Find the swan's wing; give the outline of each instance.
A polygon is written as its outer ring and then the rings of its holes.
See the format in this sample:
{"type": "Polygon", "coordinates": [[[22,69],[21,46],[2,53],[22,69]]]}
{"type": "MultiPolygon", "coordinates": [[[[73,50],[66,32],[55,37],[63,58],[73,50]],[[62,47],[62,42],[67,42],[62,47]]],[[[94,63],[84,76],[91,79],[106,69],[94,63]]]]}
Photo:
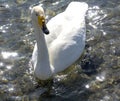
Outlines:
{"type": "Polygon", "coordinates": [[[32,67],[36,67],[35,66],[37,62],[37,56],[38,52],[37,47],[37,42],[34,47],[33,54],[32,52],[32,57],[30,62],[31,62],[32,67]]]}
{"type": "MultiPolygon", "coordinates": [[[[53,67],[55,67],[55,72],[58,72],[63,70],[69,66],[79,58],[84,49],[85,43],[86,33],[85,18],[85,14],[87,10],[88,7],[86,3],[78,3],[78,2],[74,4],[70,4],[66,10],[66,11],[62,13],[61,19],[57,19],[57,18],[55,19],[62,23],[58,23],[62,25],[59,25],[61,29],[54,29],[53,31],[57,33],[58,32],[59,34],[55,40],[51,42],[50,46],[49,47],[49,54],[50,62],[53,67]],[[70,5],[73,9],[69,8],[70,5]],[[74,8],[77,11],[73,11],[74,8]],[[77,8],[79,9],[76,9],[77,8]]],[[[59,28],[58,26],[55,27],[59,28]]],[[[57,23],[56,21],[55,23],[57,23]]]]}
{"type": "Polygon", "coordinates": [[[50,49],[49,47],[49,52],[50,62],[53,66],[54,68],[55,66],[55,72],[61,71],[68,67],[69,66],[79,58],[83,51],[85,46],[85,28],[81,28],[80,30],[76,31],[69,32],[68,35],[69,38],[65,37],[60,37],[58,38],[52,43],[50,49]],[[69,34],[73,34],[74,32],[74,36],[73,36],[69,34]]]}
{"type": "Polygon", "coordinates": [[[50,44],[58,37],[62,30],[63,25],[62,27],[63,17],[63,13],[61,13],[57,15],[50,20],[47,24],[48,29],[50,33],[50,34],[45,36],[46,41],[48,48],[50,44]],[[58,21],[58,19],[59,19],[59,20],[58,21]]]}
{"type": "MultiPolygon", "coordinates": [[[[52,42],[61,34],[64,29],[67,29],[70,30],[66,27],[65,26],[66,22],[68,22],[72,20],[79,21],[80,19],[84,19],[86,11],[87,11],[88,7],[88,5],[86,3],[82,2],[71,2],[63,13],[61,13],[52,18],[47,24],[47,26],[50,32],[50,34],[45,36],[46,41],[48,48],[52,42]]],[[[71,23],[66,23],[69,24],[73,24],[71,23]]],[[[74,21],[73,22],[74,24],[74,21]]]]}

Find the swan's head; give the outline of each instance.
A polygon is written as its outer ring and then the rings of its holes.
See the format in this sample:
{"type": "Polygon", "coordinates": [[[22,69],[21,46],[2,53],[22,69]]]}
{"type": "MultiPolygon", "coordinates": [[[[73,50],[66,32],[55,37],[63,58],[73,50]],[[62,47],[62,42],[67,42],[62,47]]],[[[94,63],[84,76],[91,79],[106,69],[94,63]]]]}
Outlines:
{"type": "Polygon", "coordinates": [[[45,21],[45,16],[43,8],[39,5],[38,6],[34,6],[31,10],[31,15],[33,24],[39,26],[39,27],[45,34],[49,34],[49,30],[47,28],[45,21]]]}

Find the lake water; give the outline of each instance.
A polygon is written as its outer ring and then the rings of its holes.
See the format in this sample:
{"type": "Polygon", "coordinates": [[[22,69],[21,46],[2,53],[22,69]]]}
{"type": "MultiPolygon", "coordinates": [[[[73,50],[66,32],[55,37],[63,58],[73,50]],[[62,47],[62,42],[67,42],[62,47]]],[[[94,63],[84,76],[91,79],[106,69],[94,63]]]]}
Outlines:
{"type": "Polygon", "coordinates": [[[87,35],[85,52],[84,53],[80,60],[79,60],[73,65],[71,67],[67,72],[58,75],[53,78],[53,82],[51,85],[51,89],[48,93],[48,86],[44,87],[36,82],[33,75],[30,67],[29,66],[29,60],[30,60],[34,44],[35,44],[35,40],[31,23],[29,8],[31,5],[39,3],[45,8],[47,22],[50,18],[63,11],[72,0],[12,0],[0,0],[0,101],[120,101],[120,1],[118,0],[77,0],[79,1],[88,3],[89,9],[86,15],[86,19],[87,35]]]}

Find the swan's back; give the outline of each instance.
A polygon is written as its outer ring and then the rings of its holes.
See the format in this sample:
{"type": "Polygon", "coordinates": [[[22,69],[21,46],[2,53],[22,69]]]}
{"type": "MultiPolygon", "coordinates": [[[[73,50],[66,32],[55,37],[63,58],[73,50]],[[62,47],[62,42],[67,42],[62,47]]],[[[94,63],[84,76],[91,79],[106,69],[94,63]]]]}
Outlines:
{"type": "Polygon", "coordinates": [[[88,5],[86,3],[82,2],[71,2],[68,6],[65,11],[57,15],[50,20],[47,24],[47,26],[50,32],[50,34],[45,36],[46,37],[47,45],[51,44],[54,40],[55,39],[61,34],[63,30],[66,31],[64,30],[69,30],[66,25],[68,24],[70,27],[70,24],[76,27],[77,27],[77,23],[78,25],[78,27],[85,27],[85,20],[84,22],[85,18],[85,15],[88,8],[88,5]]]}
{"type": "Polygon", "coordinates": [[[64,12],[59,14],[50,20],[47,25],[50,32],[50,34],[46,36],[45,36],[48,48],[50,61],[52,67],[54,67],[55,72],[58,72],[63,70],[69,66],[73,63],[79,58],[83,51],[84,50],[86,34],[85,21],[85,14],[88,8],[88,5],[85,3],[75,2],[71,2],[64,12]]]}

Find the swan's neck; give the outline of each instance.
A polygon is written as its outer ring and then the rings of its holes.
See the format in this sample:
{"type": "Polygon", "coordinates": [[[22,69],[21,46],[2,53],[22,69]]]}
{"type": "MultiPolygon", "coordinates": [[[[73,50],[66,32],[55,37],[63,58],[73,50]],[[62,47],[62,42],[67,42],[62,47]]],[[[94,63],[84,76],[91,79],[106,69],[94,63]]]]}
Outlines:
{"type": "Polygon", "coordinates": [[[35,34],[35,36],[37,44],[37,53],[38,51],[37,55],[37,59],[35,69],[35,74],[38,78],[42,79],[46,79],[50,77],[52,74],[52,72],[50,66],[49,58],[48,49],[46,43],[44,34],[41,30],[39,26],[34,26],[35,34]]]}
{"type": "Polygon", "coordinates": [[[37,57],[40,61],[44,61],[44,59],[46,63],[49,63],[49,58],[48,51],[46,43],[44,36],[44,34],[41,30],[37,29],[35,31],[35,36],[37,44],[38,52],[38,56],[37,57]]]}

